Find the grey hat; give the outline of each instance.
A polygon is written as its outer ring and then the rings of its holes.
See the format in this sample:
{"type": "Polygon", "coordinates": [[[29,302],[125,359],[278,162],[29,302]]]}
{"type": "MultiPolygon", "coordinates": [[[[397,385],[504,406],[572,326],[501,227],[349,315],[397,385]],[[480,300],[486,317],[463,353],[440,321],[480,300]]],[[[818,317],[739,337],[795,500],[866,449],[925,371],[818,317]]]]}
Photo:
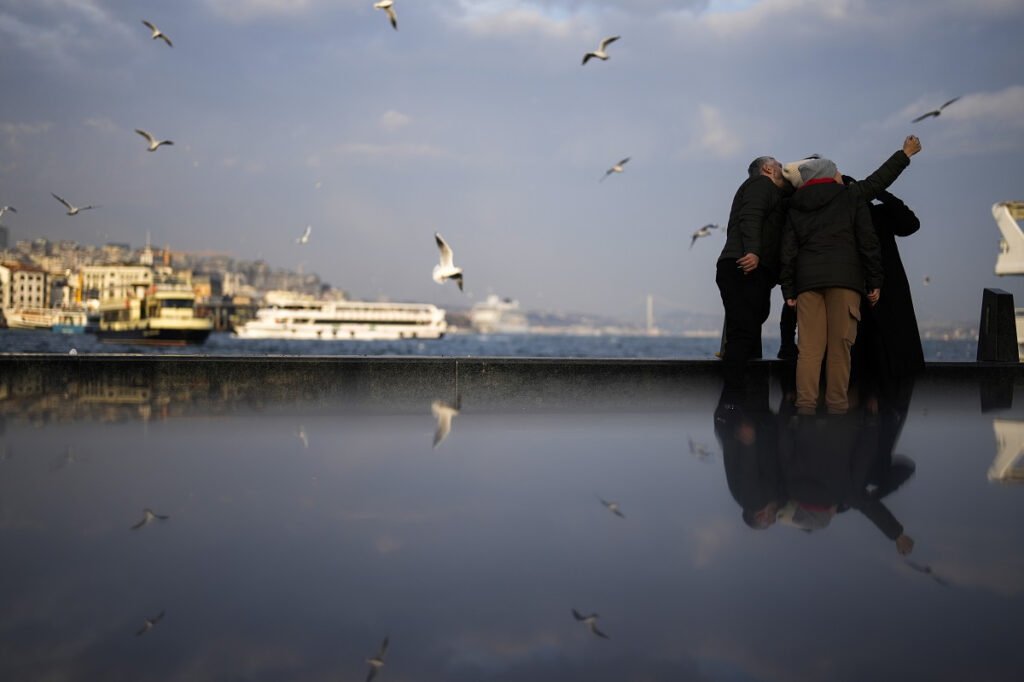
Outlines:
{"type": "Polygon", "coordinates": [[[799,165],[799,173],[804,184],[813,180],[828,178],[834,178],[838,170],[836,164],[832,161],[828,159],[812,159],[804,162],[799,165]]]}

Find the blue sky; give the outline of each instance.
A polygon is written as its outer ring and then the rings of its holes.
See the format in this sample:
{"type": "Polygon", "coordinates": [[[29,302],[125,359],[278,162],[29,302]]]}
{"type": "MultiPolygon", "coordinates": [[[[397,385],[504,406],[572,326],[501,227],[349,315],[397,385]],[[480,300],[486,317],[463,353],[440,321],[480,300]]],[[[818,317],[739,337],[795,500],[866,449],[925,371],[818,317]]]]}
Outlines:
{"type": "Polygon", "coordinates": [[[655,295],[657,313],[684,309],[712,313],[721,310],[713,270],[723,239],[718,233],[689,248],[691,233],[706,222],[726,223],[732,197],[751,158],[770,153],[784,162],[815,152],[834,158],[845,173],[864,177],[915,132],[925,147],[892,189],[922,218],[922,231],[900,243],[921,318],[976,320],[983,286],[998,286],[1024,297],[1022,284],[992,274],[1000,237],[989,209],[997,201],[1024,199],[1024,48],[1024,5],[1014,0],[710,0],[535,0],[395,0],[399,31],[367,0],[5,0],[0,6],[0,201],[20,210],[3,218],[15,237],[144,243],[146,235],[177,250],[220,250],[294,269],[300,265],[358,297],[420,300],[450,306],[470,304],[491,292],[517,298],[529,309],[604,313],[641,320],[647,294],[655,295]],[[464,271],[467,293],[431,282],[436,230],[447,239],[464,271]],[[619,34],[606,62],[579,63],[606,36],[619,34]],[[49,192],[98,209],[67,217],[49,192]],[[909,120],[957,95],[963,98],[937,117],[912,125],[909,120]],[[135,127],[176,143],[149,154],[135,127]],[[140,20],[149,20],[171,37],[173,48],[152,39],[140,20]],[[598,182],[607,168],[628,155],[625,172],[598,182]],[[314,226],[309,245],[294,244],[306,225],[314,226]]]}

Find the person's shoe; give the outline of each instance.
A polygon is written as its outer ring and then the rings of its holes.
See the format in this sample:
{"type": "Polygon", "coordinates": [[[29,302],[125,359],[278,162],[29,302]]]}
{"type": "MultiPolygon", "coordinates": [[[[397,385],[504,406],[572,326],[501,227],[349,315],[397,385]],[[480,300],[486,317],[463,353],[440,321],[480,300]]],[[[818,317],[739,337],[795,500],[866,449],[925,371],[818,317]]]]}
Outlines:
{"type": "Polygon", "coordinates": [[[778,359],[791,362],[796,360],[798,355],[798,349],[796,345],[791,343],[783,343],[777,354],[778,359]]]}

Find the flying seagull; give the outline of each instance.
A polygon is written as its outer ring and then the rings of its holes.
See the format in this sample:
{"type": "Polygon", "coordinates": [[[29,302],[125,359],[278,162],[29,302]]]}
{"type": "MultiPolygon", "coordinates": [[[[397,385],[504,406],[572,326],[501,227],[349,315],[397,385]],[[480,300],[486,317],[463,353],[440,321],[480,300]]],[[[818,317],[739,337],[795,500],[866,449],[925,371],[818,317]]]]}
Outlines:
{"type": "Polygon", "coordinates": [[[581,614],[573,607],[572,613],[576,620],[585,623],[593,634],[604,639],[610,639],[607,635],[599,630],[596,626],[596,619],[600,616],[596,613],[585,616],[581,614]]]}
{"type": "Polygon", "coordinates": [[[691,240],[690,249],[692,249],[695,242],[700,238],[710,236],[710,230],[717,227],[713,224],[709,224],[702,227],[693,233],[691,240]]]}
{"type": "Polygon", "coordinates": [[[136,632],[136,636],[140,636],[143,635],[153,628],[165,615],[165,611],[161,610],[159,614],[153,618],[145,618],[143,626],[136,632]]]}
{"type": "Polygon", "coordinates": [[[912,124],[918,122],[929,117],[936,117],[940,116],[941,111],[951,104],[957,101],[960,97],[959,96],[950,100],[943,104],[936,110],[931,111],[924,114],[912,120],[912,124]]]}
{"type": "Polygon", "coordinates": [[[153,32],[151,38],[154,39],[161,38],[169,47],[173,47],[171,40],[161,31],[151,23],[145,20],[141,20],[143,24],[153,32]]]}
{"type": "Polygon", "coordinates": [[[135,132],[144,137],[148,140],[148,151],[152,152],[162,145],[172,145],[175,143],[170,140],[165,140],[157,141],[149,132],[139,129],[135,129],[135,132]]]}
{"type": "Polygon", "coordinates": [[[86,206],[76,207],[64,199],[54,193],[51,192],[51,195],[60,202],[65,205],[68,209],[67,215],[72,216],[77,215],[80,211],[94,208],[90,205],[86,206]]]}
{"type": "Polygon", "coordinates": [[[144,515],[143,519],[131,527],[132,530],[137,530],[149,524],[155,519],[162,521],[167,520],[170,516],[156,514],[149,508],[144,508],[144,515]]]}
{"type": "Polygon", "coordinates": [[[613,501],[607,501],[603,499],[598,496],[599,501],[614,514],[622,518],[625,518],[624,514],[620,511],[618,503],[613,501]]]}
{"type": "Polygon", "coordinates": [[[17,213],[17,211],[13,206],[0,206],[0,219],[4,213],[7,212],[17,213]]]}
{"type": "Polygon", "coordinates": [[[620,38],[620,36],[613,36],[603,40],[598,50],[586,53],[582,60],[582,64],[586,64],[591,57],[595,57],[605,61],[609,58],[605,51],[608,46],[609,45],[620,38]]]}
{"type": "Polygon", "coordinates": [[[384,658],[388,648],[389,638],[385,637],[378,652],[374,657],[365,659],[366,663],[369,663],[371,667],[366,678],[366,682],[370,682],[377,674],[380,668],[381,668],[385,665],[384,658]]]}
{"type": "Polygon", "coordinates": [[[301,244],[308,243],[310,237],[311,231],[311,226],[307,225],[303,234],[301,237],[296,239],[296,243],[301,244]]]}
{"type": "Polygon", "coordinates": [[[431,411],[437,422],[433,443],[433,448],[437,448],[450,434],[453,417],[459,414],[459,403],[458,399],[453,407],[444,401],[436,400],[431,403],[431,411]]]}
{"type": "Polygon", "coordinates": [[[435,233],[435,239],[440,251],[440,263],[434,266],[432,277],[435,282],[442,284],[448,279],[454,279],[457,283],[460,291],[463,291],[463,270],[453,265],[453,253],[451,248],[444,240],[439,233],[435,233]]]}
{"type": "Polygon", "coordinates": [[[397,18],[393,6],[393,0],[381,0],[373,5],[375,9],[384,9],[394,29],[397,30],[397,18]]]}
{"type": "Polygon", "coordinates": [[[629,161],[631,157],[626,157],[606,171],[604,175],[600,179],[601,182],[613,173],[623,173],[623,165],[629,161]]]}

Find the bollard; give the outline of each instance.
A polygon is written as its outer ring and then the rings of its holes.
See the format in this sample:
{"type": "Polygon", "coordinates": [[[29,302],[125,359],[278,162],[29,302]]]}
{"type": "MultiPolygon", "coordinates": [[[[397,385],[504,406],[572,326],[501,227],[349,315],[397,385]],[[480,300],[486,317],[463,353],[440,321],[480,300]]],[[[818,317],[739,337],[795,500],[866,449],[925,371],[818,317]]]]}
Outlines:
{"type": "Polygon", "coordinates": [[[977,353],[977,362],[1019,362],[1013,295],[1001,289],[985,288],[983,294],[977,353]]]}

